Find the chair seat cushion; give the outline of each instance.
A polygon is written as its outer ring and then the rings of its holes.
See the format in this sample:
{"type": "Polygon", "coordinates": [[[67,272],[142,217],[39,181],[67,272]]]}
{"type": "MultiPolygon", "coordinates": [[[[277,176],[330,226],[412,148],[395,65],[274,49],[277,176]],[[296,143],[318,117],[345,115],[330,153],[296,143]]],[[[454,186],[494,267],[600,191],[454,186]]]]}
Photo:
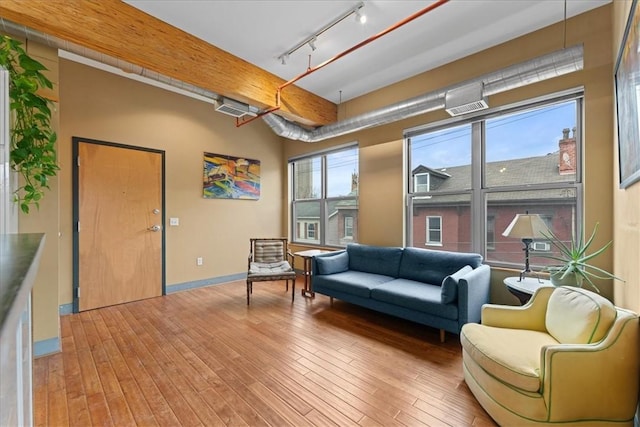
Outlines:
{"type": "Polygon", "coordinates": [[[261,276],[266,275],[270,276],[285,275],[294,275],[295,273],[290,264],[286,261],[280,261],[278,262],[264,263],[252,262],[250,263],[249,276],[253,276],[256,275],[261,276]]]}
{"type": "Polygon", "coordinates": [[[493,327],[472,323],[463,326],[460,337],[463,347],[473,360],[489,374],[505,383],[525,391],[534,392],[539,392],[541,387],[540,368],[542,347],[550,345],[557,345],[558,341],[548,334],[544,332],[493,327]]]}

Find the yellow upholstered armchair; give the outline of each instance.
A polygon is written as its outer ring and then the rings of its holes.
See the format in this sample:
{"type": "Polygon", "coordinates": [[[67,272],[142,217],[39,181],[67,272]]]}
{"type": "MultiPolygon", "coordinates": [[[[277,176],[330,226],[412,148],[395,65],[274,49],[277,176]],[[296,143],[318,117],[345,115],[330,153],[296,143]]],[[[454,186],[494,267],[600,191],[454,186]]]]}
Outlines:
{"type": "Polygon", "coordinates": [[[542,287],[533,296],[529,303],[521,307],[503,306],[487,304],[483,307],[481,324],[465,324],[460,335],[463,352],[463,368],[465,381],[481,405],[497,423],[504,426],[575,425],[585,426],[632,425],[638,401],[639,371],[639,340],[638,317],[635,313],[616,307],[608,300],[595,293],[576,287],[542,287]]]}
{"type": "Polygon", "coordinates": [[[248,270],[246,282],[247,288],[247,305],[249,305],[253,287],[253,282],[262,281],[267,281],[286,280],[286,290],[288,291],[290,279],[293,283],[292,296],[292,302],[294,301],[295,293],[295,289],[296,273],[293,268],[293,255],[288,249],[288,242],[286,238],[252,238],[250,241],[250,251],[248,259],[248,270]]]}

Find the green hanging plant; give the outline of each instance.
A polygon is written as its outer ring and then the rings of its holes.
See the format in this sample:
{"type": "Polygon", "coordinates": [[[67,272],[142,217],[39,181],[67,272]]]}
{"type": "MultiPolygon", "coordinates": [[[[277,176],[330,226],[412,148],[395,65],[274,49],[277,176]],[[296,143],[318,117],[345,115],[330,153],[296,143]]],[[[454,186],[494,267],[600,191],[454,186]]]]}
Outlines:
{"type": "Polygon", "coordinates": [[[0,65],[9,71],[9,91],[11,118],[10,167],[23,177],[23,185],[18,188],[14,194],[15,201],[24,213],[29,213],[30,205],[39,206],[39,202],[44,195],[44,190],[49,188],[49,179],[55,176],[59,168],[57,161],[55,147],[57,136],[51,128],[51,111],[48,100],[37,93],[40,88],[53,88],[52,84],[42,72],[47,69],[41,63],[31,58],[21,46],[21,43],[3,34],[0,38],[0,65]]]}

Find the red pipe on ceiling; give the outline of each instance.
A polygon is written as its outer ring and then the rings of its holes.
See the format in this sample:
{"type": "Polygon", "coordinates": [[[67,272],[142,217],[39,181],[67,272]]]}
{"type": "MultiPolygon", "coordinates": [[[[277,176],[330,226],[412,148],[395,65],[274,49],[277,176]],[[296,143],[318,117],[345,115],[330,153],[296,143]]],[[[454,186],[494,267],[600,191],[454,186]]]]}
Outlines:
{"type": "Polygon", "coordinates": [[[288,81],[278,87],[276,95],[276,105],[247,120],[236,119],[236,126],[239,127],[250,122],[280,109],[281,107],[281,91],[288,86],[328,65],[345,56],[378,39],[433,10],[451,0],[438,0],[425,8],[413,14],[382,31],[370,37],[312,68],[308,68],[306,72],[302,73],[288,81]]]}

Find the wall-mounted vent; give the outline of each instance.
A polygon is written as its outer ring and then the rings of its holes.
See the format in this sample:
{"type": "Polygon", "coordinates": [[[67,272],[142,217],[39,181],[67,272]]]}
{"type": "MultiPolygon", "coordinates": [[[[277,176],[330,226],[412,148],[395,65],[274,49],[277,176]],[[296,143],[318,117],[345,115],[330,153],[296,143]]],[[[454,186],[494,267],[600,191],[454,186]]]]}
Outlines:
{"type": "Polygon", "coordinates": [[[250,110],[250,106],[246,104],[226,98],[222,98],[222,100],[216,102],[215,106],[215,110],[222,113],[238,118],[246,115],[250,115],[255,116],[255,114],[250,110]]]}
{"type": "Polygon", "coordinates": [[[476,82],[471,84],[452,89],[446,92],[445,99],[445,110],[452,116],[457,116],[481,110],[488,109],[488,104],[486,99],[483,95],[483,82],[476,82]]]}

